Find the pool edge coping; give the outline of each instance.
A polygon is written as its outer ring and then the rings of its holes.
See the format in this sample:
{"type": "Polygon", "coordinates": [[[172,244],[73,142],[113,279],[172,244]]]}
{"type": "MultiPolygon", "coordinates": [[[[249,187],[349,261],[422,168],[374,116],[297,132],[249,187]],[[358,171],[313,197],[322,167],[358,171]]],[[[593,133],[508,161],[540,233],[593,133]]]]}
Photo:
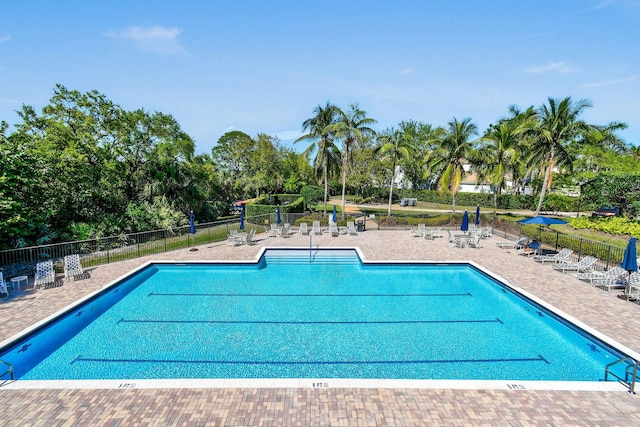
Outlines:
{"type": "MultiPolygon", "coordinates": [[[[142,388],[349,388],[473,389],[520,390],[629,391],[627,386],[618,381],[530,381],[508,380],[421,380],[401,379],[397,380],[373,379],[319,379],[307,378],[267,379],[263,378],[251,379],[235,378],[233,379],[142,379],[120,380],[0,380],[0,388],[7,389],[119,389],[142,388]],[[310,386],[310,384],[321,382],[322,386],[310,386]],[[330,387],[323,384],[332,384],[330,387]]],[[[0,351],[24,336],[34,332],[100,294],[107,291],[128,277],[154,264],[223,264],[258,265],[267,250],[326,250],[355,251],[361,263],[371,265],[382,264],[469,265],[580,329],[620,352],[640,362],[640,354],[516,285],[499,275],[470,260],[368,260],[359,247],[277,247],[262,247],[253,259],[241,260],[149,260],[111,281],[106,285],[92,292],[1,342],[0,351]]]]}

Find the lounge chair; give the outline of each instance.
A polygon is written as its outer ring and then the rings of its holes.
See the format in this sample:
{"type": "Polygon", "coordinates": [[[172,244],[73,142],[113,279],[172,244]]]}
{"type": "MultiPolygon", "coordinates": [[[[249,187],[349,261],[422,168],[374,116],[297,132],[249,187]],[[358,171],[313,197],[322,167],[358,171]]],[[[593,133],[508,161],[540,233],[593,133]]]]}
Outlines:
{"type": "Polygon", "coordinates": [[[2,271],[0,271],[0,299],[4,299],[8,298],[9,294],[7,286],[4,280],[2,271]]]}
{"type": "Polygon", "coordinates": [[[446,230],[448,237],[448,242],[450,243],[454,243],[455,241],[455,237],[452,235],[450,230],[448,229],[446,229],[446,230]]]}
{"type": "Polygon", "coordinates": [[[335,237],[339,236],[339,230],[337,224],[333,222],[330,222],[329,226],[329,230],[332,236],[335,237]]]}
{"type": "Polygon", "coordinates": [[[291,230],[291,226],[290,223],[285,223],[281,231],[281,236],[284,237],[289,237],[293,234],[291,230]]]}
{"type": "Polygon", "coordinates": [[[482,228],[482,238],[491,238],[493,234],[492,230],[492,226],[487,226],[482,228]]]}
{"type": "Polygon", "coordinates": [[[626,289],[628,284],[626,276],[628,272],[624,271],[622,275],[616,278],[611,277],[592,280],[591,284],[595,287],[606,290],[608,293],[613,289],[626,289]]]}
{"type": "Polygon", "coordinates": [[[578,273],[577,278],[581,280],[592,284],[596,281],[600,281],[611,280],[615,281],[620,278],[628,272],[619,266],[616,266],[611,269],[603,272],[601,271],[592,271],[588,272],[578,273]]]}
{"type": "Polygon", "coordinates": [[[413,237],[422,237],[423,235],[423,231],[425,230],[421,230],[417,227],[413,227],[413,225],[410,230],[410,235],[413,237]]]}
{"type": "Polygon", "coordinates": [[[64,274],[66,279],[69,280],[72,278],[76,280],[79,278],[84,278],[84,272],[81,263],[80,258],[78,254],[72,254],[64,257],[64,274]]]}
{"type": "Polygon", "coordinates": [[[501,248],[504,249],[519,249],[524,248],[528,241],[528,238],[522,238],[517,241],[501,242],[497,242],[496,245],[501,248]]]}
{"type": "Polygon", "coordinates": [[[543,263],[547,262],[560,263],[567,260],[568,258],[573,252],[571,249],[565,248],[556,254],[550,255],[540,255],[534,256],[534,260],[543,263]]]}
{"type": "Polygon", "coordinates": [[[578,262],[564,262],[556,264],[552,267],[556,270],[563,272],[571,271],[580,272],[586,271],[590,270],[592,265],[597,261],[597,258],[592,256],[587,256],[578,262]]]}
{"type": "Polygon", "coordinates": [[[53,266],[53,262],[51,260],[47,261],[39,262],[36,264],[36,268],[34,280],[34,290],[41,286],[46,287],[46,285],[55,283],[55,271],[53,266]]]}
{"type": "Polygon", "coordinates": [[[308,235],[309,233],[308,224],[305,222],[304,222],[300,224],[299,231],[301,235],[308,235]]]}
{"type": "Polygon", "coordinates": [[[353,235],[356,236],[358,235],[357,231],[355,227],[355,223],[353,221],[349,221],[348,223],[347,221],[347,230],[349,235],[353,235]]]}
{"type": "Polygon", "coordinates": [[[535,256],[540,254],[541,248],[541,243],[535,240],[528,244],[524,247],[516,250],[516,254],[527,256],[535,256]]]}
{"type": "Polygon", "coordinates": [[[322,234],[322,230],[319,221],[313,221],[312,230],[314,235],[320,235],[322,234]]]}

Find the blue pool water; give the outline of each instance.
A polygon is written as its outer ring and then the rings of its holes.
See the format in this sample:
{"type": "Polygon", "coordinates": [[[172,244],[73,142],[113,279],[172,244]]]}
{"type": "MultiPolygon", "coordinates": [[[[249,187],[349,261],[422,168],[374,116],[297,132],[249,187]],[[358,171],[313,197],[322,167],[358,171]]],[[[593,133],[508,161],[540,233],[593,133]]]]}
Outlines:
{"type": "Polygon", "coordinates": [[[473,379],[602,381],[606,365],[620,358],[621,354],[529,302],[470,265],[388,264],[363,265],[354,251],[318,252],[309,263],[309,252],[271,250],[256,264],[223,264],[153,265],[143,269],[97,298],[69,312],[66,320],[49,325],[36,335],[1,351],[0,358],[13,364],[18,379],[297,378],[473,379]]]}

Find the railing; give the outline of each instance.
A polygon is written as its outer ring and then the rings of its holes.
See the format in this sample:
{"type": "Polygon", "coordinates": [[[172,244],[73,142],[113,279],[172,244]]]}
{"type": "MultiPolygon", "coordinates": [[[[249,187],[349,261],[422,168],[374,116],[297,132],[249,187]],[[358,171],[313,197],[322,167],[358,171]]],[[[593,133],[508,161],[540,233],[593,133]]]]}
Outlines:
{"type": "Polygon", "coordinates": [[[8,370],[2,373],[0,373],[0,379],[4,377],[5,375],[9,374],[11,380],[14,380],[14,374],[13,367],[11,364],[0,359],[0,363],[4,365],[8,366],[8,370]]]}
{"type": "Polygon", "coordinates": [[[625,384],[629,389],[631,393],[635,393],[635,387],[638,371],[638,362],[631,357],[627,356],[618,360],[607,365],[605,369],[605,381],[608,381],[609,374],[625,384]],[[610,368],[621,363],[626,363],[627,367],[625,370],[625,377],[623,378],[612,372],[610,368]]]}
{"type": "MultiPolygon", "coordinates": [[[[0,267],[6,280],[21,275],[32,276],[37,262],[48,260],[53,260],[56,271],[62,272],[64,255],[79,254],[84,268],[176,250],[225,240],[231,229],[239,228],[239,215],[236,218],[196,225],[196,234],[190,235],[188,226],[171,229],[156,230],[95,239],[29,247],[0,251],[0,267]]],[[[245,218],[245,230],[255,229],[259,233],[264,232],[277,219],[275,213],[245,218]]],[[[283,223],[295,224],[297,220],[308,215],[301,213],[281,213],[281,219],[283,223]]]]}

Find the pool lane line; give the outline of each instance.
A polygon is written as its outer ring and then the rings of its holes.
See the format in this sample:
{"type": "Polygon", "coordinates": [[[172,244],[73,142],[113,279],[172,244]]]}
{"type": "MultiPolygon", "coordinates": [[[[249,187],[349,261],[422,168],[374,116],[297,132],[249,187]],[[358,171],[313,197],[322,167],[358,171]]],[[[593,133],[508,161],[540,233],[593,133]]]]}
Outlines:
{"type": "Polygon", "coordinates": [[[518,363],[543,362],[546,364],[551,364],[541,354],[536,357],[518,358],[474,359],[435,359],[431,360],[427,359],[409,360],[391,360],[387,361],[383,360],[341,361],[276,361],[206,360],[170,359],[171,360],[155,359],[118,359],[96,358],[86,358],[79,354],[70,364],[74,364],[79,362],[96,363],[128,363],[181,364],[243,365],[389,365],[400,364],[404,365],[411,364],[439,364],[462,363],[518,363]]]}
{"type": "Polygon", "coordinates": [[[162,296],[177,297],[181,296],[194,297],[468,297],[473,297],[472,293],[446,294],[362,294],[278,294],[246,293],[158,293],[152,292],[147,295],[150,296],[162,296]]]}
{"type": "Polygon", "coordinates": [[[122,318],[115,324],[128,323],[172,324],[295,324],[372,324],[440,324],[463,323],[496,323],[505,324],[498,318],[494,319],[464,320],[418,320],[396,321],[305,321],[247,321],[219,320],[153,320],[143,319],[139,320],[122,318]]]}

